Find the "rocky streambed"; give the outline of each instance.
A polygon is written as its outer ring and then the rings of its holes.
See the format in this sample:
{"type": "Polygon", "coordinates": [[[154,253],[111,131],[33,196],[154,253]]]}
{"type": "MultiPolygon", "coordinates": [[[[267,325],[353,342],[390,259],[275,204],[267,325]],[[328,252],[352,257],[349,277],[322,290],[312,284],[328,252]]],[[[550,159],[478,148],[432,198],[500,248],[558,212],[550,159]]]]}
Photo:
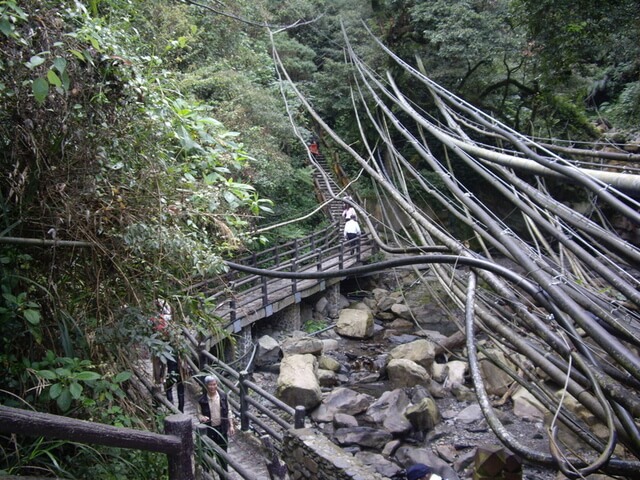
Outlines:
{"type": "MultiPolygon", "coordinates": [[[[478,448],[494,449],[502,446],[484,418],[470,382],[464,348],[464,337],[442,313],[442,305],[434,306],[424,303],[424,294],[414,293],[415,300],[385,288],[377,287],[350,299],[340,295],[334,327],[315,334],[294,331],[286,336],[274,331],[261,332],[255,381],[291,405],[304,405],[309,413],[310,421],[343,449],[388,478],[402,478],[404,468],[416,462],[430,464],[439,475],[450,480],[472,479],[475,454],[478,448]]],[[[532,451],[548,452],[549,448],[545,429],[550,417],[534,398],[491,362],[482,360],[484,382],[499,420],[512,437],[532,451]]],[[[550,480],[564,477],[553,470],[524,462],[522,479],[550,480]]],[[[330,301],[323,297],[314,304],[314,318],[327,319],[330,301]]],[[[499,347],[479,337],[485,351],[492,350],[499,357],[499,347]]]]}

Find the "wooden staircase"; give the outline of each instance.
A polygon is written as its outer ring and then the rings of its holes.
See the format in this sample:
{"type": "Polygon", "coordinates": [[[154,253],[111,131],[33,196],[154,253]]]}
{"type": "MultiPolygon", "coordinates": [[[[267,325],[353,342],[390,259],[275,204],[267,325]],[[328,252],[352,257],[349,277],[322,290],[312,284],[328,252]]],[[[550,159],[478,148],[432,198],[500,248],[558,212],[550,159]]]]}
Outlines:
{"type": "MultiPolygon", "coordinates": [[[[338,192],[340,188],[335,180],[333,173],[324,155],[318,153],[315,157],[317,165],[313,164],[314,170],[313,178],[317,196],[321,202],[325,202],[331,198],[331,191],[338,192]],[[326,177],[323,176],[323,172],[326,177]]],[[[332,221],[341,221],[342,217],[342,201],[335,200],[330,203],[325,211],[332,221]]]]}

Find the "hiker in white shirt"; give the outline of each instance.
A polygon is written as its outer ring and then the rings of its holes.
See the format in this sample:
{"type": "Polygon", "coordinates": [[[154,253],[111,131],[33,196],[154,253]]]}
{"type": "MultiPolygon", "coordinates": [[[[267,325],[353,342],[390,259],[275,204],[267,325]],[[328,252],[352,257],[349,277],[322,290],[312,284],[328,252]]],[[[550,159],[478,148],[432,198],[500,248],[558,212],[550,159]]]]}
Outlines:
{"type": "Polygon", "coordinates": [[[344,229],[344,237],[349,245],[350,249],[350,254],[353,254],[359,246],[359,239],[361,232],[361,230],[355,215],[352,215],[345,224],[344,229]]]}

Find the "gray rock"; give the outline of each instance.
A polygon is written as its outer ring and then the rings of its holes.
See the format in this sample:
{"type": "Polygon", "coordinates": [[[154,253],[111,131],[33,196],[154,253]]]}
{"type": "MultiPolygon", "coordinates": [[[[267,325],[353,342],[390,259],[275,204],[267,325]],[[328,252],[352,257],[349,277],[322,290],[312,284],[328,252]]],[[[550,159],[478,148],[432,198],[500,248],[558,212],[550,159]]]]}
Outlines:
{"type": "Polygon", "coordinates": [[[395,435],[408,433],[413,428],[411,424],[404,414],[405,409],[409,406],[410,401],[406,393],[401,389],[394,389],[396,390],[384,392],[379,399],[370,405],[366,412],[364,419],[369,422],[383,426],[388,431],[395,435]]]}
{"type": "Polygon", "coordinates": [[[340,313],[335,329],[338,334],[346,337],[362,339],[372,337],[374,330],[374,325],[372,313],[366,311],[351,309],[342,309],[340,313]]]}
{"type": "Polygon", "coordinates": [[[420,339],[412,342],[395,347],[390,352],[390,359],[406,359],[411,360],[420,365],[428,371],[430,370],[435,358],[435,351],[436,345],[431,341],[424,339],[420,339]]]}
{"type": "Polygon", "coordinates": [[[421,400],[416,404],[410,406],[405,410],[404,414],[416,431],[426,432],[433,429],[441,420],[441,418],[438,407],[433,399],[429,397],[421,400]]]}
{"type": "Polygon", "coordinates": [[[419,365],[414,361],[406,359],[391,359],[388,364],[386,370],[392,387],[395,388],[412,387],[416,385],[428,385],[430,378],[425,368],[419,365]]]}
{"type": "Polygon", "coordinates": [[[355,445],[366,448],[371,448],[381,450],[387,442],[388,442],[392,439],[392,435],[388,431],[367,427],[360,426],[358,427],[354,427],[337,429],[334,433],[334,437],[339,445],[344,446],[350,446],[355,445]]]}
{"type": "Polygon", "coordinates": [[[320,405],[311,414],[312,419],[319,422],[332,422],[336,413],[344,413],[352,415],[356,415],[365,412],[374,399],[372,396],[359,393],[347,388],[337,388],[325,397],[320,405]]]}
{"type": "Polygon", "coordinates": [[[343,413],[336,413],[333,420],[333,423],[336,429],[340,428],[357,427],[358,425],[358,421],[354,416],[343,413]]]}
{"type": "Polygon", "coordinates": [[[268,335],[264,335],[258,339],[257,344],[258,345],[255,363],[257,367],[259,367],[276,364],[280,361],[281,353],[281,349],[279,343],[272,337],[268,335]]]}
{"type": "Polygon", "coordinates": [[[283,342],[281,347],[284,355],[310,354],[318,356],[322,353],[324,346],[323,342],[319,339],[311,337],[299,337],[297,338],[291,338],[287,339],[283,342]]]}
{"type": "Polygon", "coordinates": [[[372,452],[362,451],[355,454],[355,458],[362,462],[365,465],[372,467],[375,471],[388,478],[390,478],[399,473],[401,469],[398,465],[385,459],[383,455],[372,452]]]}
{"type": "Polygon", "coordinates": [[[283,358],[277,382],[276,396],[289,405],[293,407],[302,406],[309,411],[321,403],[322,395],[319,383],[316,375],[317,365],[317,361],[316,357],[310,354],[302,355],[290,355],[283,358]]]}

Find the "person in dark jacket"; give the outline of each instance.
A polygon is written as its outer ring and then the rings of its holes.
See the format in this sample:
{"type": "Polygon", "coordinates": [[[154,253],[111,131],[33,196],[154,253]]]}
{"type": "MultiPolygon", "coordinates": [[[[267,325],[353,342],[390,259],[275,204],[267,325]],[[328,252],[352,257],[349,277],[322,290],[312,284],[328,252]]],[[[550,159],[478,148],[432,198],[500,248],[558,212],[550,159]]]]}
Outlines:
{"type": "Polygon", "coordinates": [[[434,473],[432,469],[428,466],[421,463],[417,463],[407,468],[406,472],[406,476],[407,480],[444,480],[440,476],[434,473]]]}
{"type": "MultiPolygon", "coordinates": [[[[235,428],[233,419],[229,417],[229,412],[228,399],[226,393],[218,390],[218,378],[212,375],[207,375],[204,380],[204,385],[206,389],[206,393],[200,397],[198,401],[200,413],[198,417],[200,422],[207,425],[207,436],[210,438],[226,452],[228,444],[228,436],[235,434],[235,428]]],[[[219,458],[220,465],[227,472],[227,463],[224,459],[219,458]]]]}

